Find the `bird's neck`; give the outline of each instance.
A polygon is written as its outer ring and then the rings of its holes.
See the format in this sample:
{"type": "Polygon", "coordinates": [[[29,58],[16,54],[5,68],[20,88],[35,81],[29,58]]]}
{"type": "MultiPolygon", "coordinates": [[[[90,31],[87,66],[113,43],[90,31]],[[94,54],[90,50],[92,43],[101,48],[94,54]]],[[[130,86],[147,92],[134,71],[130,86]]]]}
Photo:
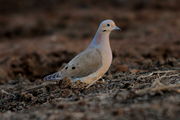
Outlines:
{"type": "Polygon", "coordinates": [[[104,46],[110,46],[109,41],[109,37],[110,33],[108,32],[104,33],[97,31],[90,45],[89,46],[89,47],[93,47],[104,46]]]}

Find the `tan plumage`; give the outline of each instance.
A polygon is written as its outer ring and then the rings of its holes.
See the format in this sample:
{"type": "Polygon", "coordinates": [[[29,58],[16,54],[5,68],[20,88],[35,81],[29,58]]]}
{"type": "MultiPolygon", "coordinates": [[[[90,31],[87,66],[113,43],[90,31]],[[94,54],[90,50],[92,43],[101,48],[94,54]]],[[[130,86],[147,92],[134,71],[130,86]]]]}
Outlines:
{"type": "Polygon", "coordinates": [[[97,80],[102,77],[109,68],[111,64],[112,60],[112,54],[109,42],[109,35],[112,30],[119,29],[112,20],[104,20],[100,25],[93,40],[87,49],[86,49],[82,52],[76,56],[61,70],[53,74],[49,75],[44,78],[44,80],[58,80],[62,79],[66,77],[72,80],[73,81],[79,80],[81,81],[89,84],[97,80]]]}

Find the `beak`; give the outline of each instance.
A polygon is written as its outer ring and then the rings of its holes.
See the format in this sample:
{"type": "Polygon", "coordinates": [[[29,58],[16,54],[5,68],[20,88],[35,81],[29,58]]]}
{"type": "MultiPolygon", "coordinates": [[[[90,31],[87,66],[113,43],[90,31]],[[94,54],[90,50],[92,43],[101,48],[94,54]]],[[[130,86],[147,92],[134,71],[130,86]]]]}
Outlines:
{"type": "Polygon", "coordinates": [[[121,31],[121,28],[120,28],[116,26],[112,29],[114,30],[118,30],[121,31]]]}

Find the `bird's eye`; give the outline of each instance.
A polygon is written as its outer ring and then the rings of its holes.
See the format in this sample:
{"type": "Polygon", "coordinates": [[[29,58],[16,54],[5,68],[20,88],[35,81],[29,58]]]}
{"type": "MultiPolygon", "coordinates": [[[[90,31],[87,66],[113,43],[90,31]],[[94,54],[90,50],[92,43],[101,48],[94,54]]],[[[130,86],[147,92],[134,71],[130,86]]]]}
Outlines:
{"type": "Polygon", "coordinates": [[[111,24],[107,24],[108,28],[110,25],[111,24]]]}

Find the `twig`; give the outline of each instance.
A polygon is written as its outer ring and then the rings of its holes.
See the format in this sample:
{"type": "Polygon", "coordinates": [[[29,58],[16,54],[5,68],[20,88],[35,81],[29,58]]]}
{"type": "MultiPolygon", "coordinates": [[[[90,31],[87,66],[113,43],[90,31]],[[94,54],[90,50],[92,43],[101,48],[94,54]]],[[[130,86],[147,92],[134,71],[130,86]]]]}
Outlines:
{"type": "Polygon", "coordinates": [[[30,92],[30,91],[39,89],[44,87],[48,85],[56,85],[57,83],[58,82],[54,82],[50,81],[52,82],[45,82],[40,85],[30,88],[25,90],[25,92],[30,92]]]}
{"type": "Polygon", "coordinates": [[[165,71],[156,71],[151,73],[147,75],[142,75],[138,77],[138,79],[143,78],[149,77],[155,74],[168,73],[173,72],[177,72],[177,70],[169,70],[165,71]]]}
{"type": "Polygon", "coordinates": [[[167,76],[165,75],[167,74],[165,74],[161,76],[158,74],[158,78],[155,79],[151,86],[151,88],[157,87],[160,86],[165,86],[163,85],[165,84],[161,83],[161,79],[167,76]]]}
{"type": "MultiPolygon", "coordinates": [[[[154,82],[153,82],[151,87],[149,88],[148,88],[141,90],[136,91],[136,93],[141,94],[143,94],[147,92],[160,91],[168,89],[177,88],[175,87],[180,87],[180,84],[172,85],[167,86],[161,83],[160,81],[164,78],[175,77],[179,77],[180,75],[180,73],[169,75],[167,77],[167,73],[171,72],[169,71],[168,71],[162,72],[166,74],[163,74],[165,75],[159,76],[160,73],[162,73],[161,71],[159,72],[160,71],[156,72],[158,74],[159,77],[154,80],[154,82]]],[[[149,75],[147,76],[153,75],[155,72],[154,72],[149,75]]],[[[178,93],[180,90],[177,90],[178,93]]]]}
{"type": "MultiPolygon", "coordinates": [[[[138,90],[134,92],[137,94],[141,94],[139,95],[144,94],[148,92],[152,92],[161,91],[169,89],[177,88],[180,87],[180,84],[175,85],[163,86],[159,87],[151,88],[142,89],[144,90],[138,90]]],[[[178,91],[179,91],[179,90],[178,89],[178,91]]]]}
{"type": "Polygon", "coordinates": [[[1,92],[5,94],[10,95],[14,97],[17,97],[15,95],[6,91],[2,89],[1,92]]]}

